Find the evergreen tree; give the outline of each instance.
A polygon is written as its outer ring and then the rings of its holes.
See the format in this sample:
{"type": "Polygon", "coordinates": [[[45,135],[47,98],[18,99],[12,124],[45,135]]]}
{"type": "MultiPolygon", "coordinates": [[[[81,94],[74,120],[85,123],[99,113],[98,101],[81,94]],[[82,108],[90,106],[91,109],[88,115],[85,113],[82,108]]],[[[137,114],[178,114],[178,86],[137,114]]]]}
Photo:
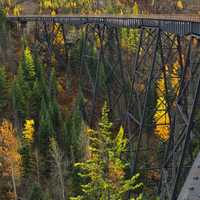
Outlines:
{"type": "Polygon", "coordinates": [[[84,126],[83,120],[82,117],[81,109],[83,101],[81,94],[79,92],[78,98],[77,96],[76,104],[74,110],[69,118],[64,124],[64,138],[65,148],[69,158],[72,160],[76,160],[77,161],[82,157],[82,153],[83,149],[79,148],[81,147],[82,140],[81,142],[81,134],[83,130],[84,126]]]}
{"type": "Polygon", "coordinates": [[[44,97],[42,97],[41,106],[40,116],[39,121],[38,142],[39,140],[38,146],[39,144],[39,150],[41,157],[42,161],[41,166],[41,172],[44,176],[48,176],[51,170],[50,163],[51,159],[49,150],[50,140],[51,137],[55,137],[55,130],[53,124],[54,124],[52,120],[50,111],[49,110],[49,106],[45,101],[44,97]]]}
{"type": "Polygon", "coordinates": [[[8,37],[7,32],[8,27],[6,25],[6,13],[5,9],[2,5],[0,1],[0,50],[2,55],[1,54],[0,57],[2,56],[2,60],[3,59],[7,58],[6,57],[7,42],[8,40],[7,41],[8,37]]]}
{"type": "Polygon", "coordinates": [[[57,183],[58,187],[58,189],[56,191],[56,196],[61,198],[58,199],[66,200],[66,195],[64,179],[64,175],[63,160],[63,154],[60,149],[57,142],[54,138],[51,138],[50,141],[50,153],[53,159],[53,176],[55,177],[54,184],[57,183]]]}
{"type": "Polygon", "coordinates": [[[23,136],[22,141],[22,145],[21,152],[20,152],[22,156],[22,173],[24,178],[27,179],[31,177],[32,176],[33,168],[33,163],[32,150],[32,146],[34,135],[35,130],[34,129],[34,121],[32,120],[26,120],[24,125],[24,129],[22,135],[23,136]]]}
{"type": "Polygon", "coordinates": [[[13,87],[12,93],[13,101],[13,106],[19,119],[22,121],[26,118],[32,117],[32,114],[35,113],[34,106],[33,107],[34,101],[34,96],[33,98],[34,92],[34,87],[36,79],[36,72],[35,67],[31,53],[28,47],[24,50],[24,54],[19,66],[17,76],[14,82],[13,87]]]}
{"type": "Polygon", "coordinates": [[[0,67],[0,110],[1,112],[4,107],[5,107],[6,103],[7,90],[8,90],[7,86],[6,73],[4,68],[2,67],[0,67]]]}
{"type": "Polygon", "coordinates": [[[47,195],[43,192],[41,188],[38,184],[34,184],[32,188],[31,194],[30,195],[29,200],[51,200],[47,197],[49,196],[47,195]]]}
{"type": "Polygon", "coordinates": [[[18,69],[18,72],[16,80],[14,82],[12,90],[13,104],[13,106],[16,112],[18,117],[22,119],[27,115],[27,109],[26,102],[27,96],[26,92],[29,93],[29,89],[27,84],[24,79],[23,72],[21,64],[18,69]]]}
{"type": "Polygon", "coordinates": [[[109,111],[106,104],[105,104],[102,111],[102,116],[99,125],[98,131],[88,129],[87,133],[89,136],[90,143],[89,148],[89,158],[85,161],[80,163],[76,163],[75,166],[79,168],[81,172],[79,174],[85,183],[81,185],[82,189],[82,194],[77,197],[70,198],[73,200],[78,200],[82,199],[87,200],[97,200],[101,199],[106,200],[110,199],[113,200],[118,200],[123,199],[126,193],[130,190],[135,190],[141,187],[143,184],[137,184],[138,174],[134,176],[130,179],[125,179],[125,169],[127,164],[121,159],[123,151],[126,151],[126,146],[127,140],[125,137],[123,128],[121,128],[116,138],[111,132],[112,124],[109,120],[108,115],[109,111]]]}
{"type": "Polygon", "coordinates": [[[42,98],[41,105],[40,117],[39,124],[39,145],[40,151],[44,156],[48,150],[49,140],[49,139],[52,135],[54,131],[52,126],[48,110],[48,108],[44,99],[45,98],[42,98]]]}
{"type": "Polygon", "coordinates": [[[33,59],[30,49],[27,46],[24,51],[24,53],[23,58],[21,63],[22,65],[23,73],[25,81],[26,81],[30,84],[30,88],[32,88],[36,77],[36,70],[33,59]]]}
{"type": "Polygon", "coordinates": [[[50,74],[49,89],[49,93],[51,94],[49,94],[51,98],[52,98],[56,97],[57,93],[57,88],[58,86],[56,77],[56,73],[55,68],[52,68],[51,75],[50,74]]]}

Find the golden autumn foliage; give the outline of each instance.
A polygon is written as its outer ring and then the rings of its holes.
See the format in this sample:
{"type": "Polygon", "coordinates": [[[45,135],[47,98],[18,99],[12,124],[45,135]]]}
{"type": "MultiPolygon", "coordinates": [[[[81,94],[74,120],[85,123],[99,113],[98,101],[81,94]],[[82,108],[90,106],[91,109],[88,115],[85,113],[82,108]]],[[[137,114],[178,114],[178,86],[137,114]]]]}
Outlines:
{"type": "Polygon", "coordinates": [[[15,1],[13,0],[0,0],[0,4],[3,5],[4,10],[6,15],[9,15],[10,14],[15,16],[19,16],[22,12],[22,8],[19,4],[15,4],[15,1]]]}
{"type": "MultiPolygon", "coordinates": [[[[5,173],[11,173],[11,162],[17,164],[15,165],[19,166],[20,159],[20,155],[18,152],[19,144],[15,135],[15,131],[10,121],[5,120],[4,119],[0,127],[0,157],[3,161],[7,166],[4,172],[5,173]]],[[[2,166],[2,163],[1,164],[2,166]]]]}
{"type": "Polygon", "coordinates": [[[19,179],[20,175],[20,171],[21,157],[18,151],[19,147],[19,144],[17,140],[13,126],[8,120],[3,120],[3,121],[0,126],[0,178],[1,176],[0,183],[0,198],[4,199],[11,200],[15,199],[15,195],[14,190],[12,185],[13,179],[19,179]]]}
{"type": "MultiPolygon", "coordinates": [[[[56,45],[59,45],[60,47],[64,45],[64,40],[62,31],[59,25],[57,23],[54,28],[55,37],[53,42],[55,46],[56,45]]],[[[53,16],[55,14],[54,12],[53,16]]]]}
{"type": "Polygon", "coordinates": [[[133,13],[134,15],[138,15],[139,13],[139,7],[137,3],[138,2],[135,2],[133,8],[133,13]]]}
{"type": "MultiPolygon", "coordinates": [[[[169,115],[167,109],[167,103],[164,95],[165,93],[165,84],[164,79],[162,76],[157,82],[157,92],[156,90],[157,95],[156,110],[157,110],[154,116],[155,124],[155,133],[162,139],[160,140],[167,141],[169,138],[169,122],[170,124],[169,115]]],[[[165,65],[164,67],[165,67],[166,74],[169,75],[171,88],[172,88],[175,94],[178,95],[178,91],[180,80],[179,76],[178,74],[180,69],[181,63],[184,65],[185,63],[184,55],[180,55],[182,60],[179,59],[181,58],[177,58],[175,63],[172,66],[172,68],[170,72],[169,70],[169,66],[165,65]]]]}
{"type": "Polygon", "coordinates": [[[184,9],[183,3],[182,0],[178,0],[176,4],[176,7],[181,10],[184,9]]]}
{"type": "Polygon", "coordinates": [[[167,111],[167,103],[164,96],[163,95],[165,91],[164,79],[161,76],[161,79],[157,81],[157,94],[158,96],[156,104],[156,110],[157,110],[154,116],[154,117],[156,124],[155,131],[156,135],[157,135],[164,141],[168,140],[169,136],[169,115],[167,111]]]}
{"type": "Polygon", "coordinates": [[[32,143],[34,134],[34,120],[26,120],[24,125],[23,136],[24,140],[29,143],[32,143]]]}
{"type": "Polygon", "coordinates": [[[13,15],[18,16],[22,13],[22,8],[18,5],[16,5],[13,10],[13,15]]]}
{"type": "Polygon", "coordinates": [[[111,161],[108,164],[108,178],[112,184],[115,184],[116,186],[116,187],[120,184],[120,180],[124,178],[125,174],[124,170],[120,167],[122,166],[116,164],[115,162],[111,161]]]}
{"type": "Polygon", "coordinates": [[[177,78],[176,78],[179,67],[180,69],[180,65],[178,61],[178,59],[173,65],[173,67],[172,72],[175,78],[173,78],[171,79],[171,83],[173,87],[173,88],[177,87],[178,83],[179,82],[177,78]]]}
{"type": "Polygon", "coordinates": [[[169,117],[166,106],[166,99],[165,101],[164,97],[159,97],[157,100],[156,104],[157,108],[157,112],[155,113],[154,118],[156,122],[155,133],[164,141],[168,140],[169,136],[169,117]]]}

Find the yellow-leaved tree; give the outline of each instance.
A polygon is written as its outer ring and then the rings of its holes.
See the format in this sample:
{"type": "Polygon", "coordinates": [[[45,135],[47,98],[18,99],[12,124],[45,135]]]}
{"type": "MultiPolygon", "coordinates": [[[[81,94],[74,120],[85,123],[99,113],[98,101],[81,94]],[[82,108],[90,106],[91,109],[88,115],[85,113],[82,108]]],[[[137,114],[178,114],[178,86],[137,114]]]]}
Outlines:
{"type": "Polygon", "coordinates": [[[33,140],[34,130],[34,120],[30,119],[32,120],[26,120],[24,126],[23,134],[23,138],[25,142],[31,144],[33,140]]]}
{"type": "Polygon", "coordinates": [[[157,82],[157,91],[156,89],[157,94],[156,111],[154,116],[155,122],[155,132],[163,141],[167,141],[169,137],[169,125],[170,121],[169,120],[169,116],[167,108],[167,103],[165,97],[165,83],[163,77],[163,75],[157,82]]]}
{"type": "Polygon", "coordinates": [[[11,122],[7,120],[3,120],[3,121],[0,126],[0,178],[0,198],[3,199],[10,200],[17,199],[17,192],[16,187],[17,189],[17,183],[19,182],[20,174],[20,166],[21,158],[19,153],[18,152],[19,144],[15,134],[15,131],[11,122]]]}

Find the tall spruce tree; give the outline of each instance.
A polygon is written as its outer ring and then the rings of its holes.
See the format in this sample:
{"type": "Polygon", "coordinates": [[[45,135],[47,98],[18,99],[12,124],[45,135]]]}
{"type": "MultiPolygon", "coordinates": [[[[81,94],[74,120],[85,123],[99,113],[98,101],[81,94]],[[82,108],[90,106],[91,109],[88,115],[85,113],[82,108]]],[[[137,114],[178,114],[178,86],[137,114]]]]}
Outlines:
{"type": "Polygon", "coordinates": [[[27,46],[24,51],[23,59],[22,59],[21,63],[23,71],[24,78],[29,84],[30,88],[33,88],[33,84],[35,80],[36,76],[36,70],[33,59],[30,49],[27,46]]]}
{"type": "MultiPolygon", "coordinates": [[[[96,131],[88,129],[87,133],[90,141],[88,158],[83,162],[74,164],[76,165],[74,166],[80,169],[79,176],[83,179],[84,183],[81,185],[82,189],[82,193],[76,197],[72,197],[71,200],[97,200],[101,199],[106,200],[123,200],[127,192],[131,190],[135,191],[143,185],[136,182],[139,176],[138,174],[134,176],[130,179],[125,179],[125,169],[127,164],[122,158],[123,153],[126,149],[127,140],[125,136],[123,128],[121,127],[119,132],[115,138],[112,132],[111,133],[112,124],[109,120],[108,115],[109,111],[106,103],[102,111],[102,116],[99,125],[98,130],[96,131]]],[[[141,198],[141,193],[137,199],[141,198]]],[[[134,197],[131,198],[134,199],[134,197]]]]}
{"type": "Polygon", "coordinates": [[[5,106],[7,102],[6,103],[7,95],[7,89],[8,91],[7,84],[6,76],[5,67],[4,69],[1,65],[0,68],[0,111],[2,111],[2,110],[5,106]]]}
{"type": "Polygon", "coordinates": [[[28,48],[29,47],[25,48],[23,56],[18,68],[18,72],[15,80],[13,86],[12,94],[13,100],[13,106],[20,121],[22,121],[26,118],[30,118],[35,111],[34,110],[34,105],[33,107],[34,101],[34,96],[33,98],[34,92],[34,87],[36,79],[36,71],[33,59],[31,53],[30,49],[28,48]]]}
{"type": "Polygon", "coordinates": [[[82,157],[82,153],[83,149],[81,149],[81,142],[82,144],[81,134],[83,130],[84,126],[84,124],[82,116],[82,112],[81,112],[83,104],[83,98],[81,94],[81,92],[79,92],[74,109],[72,112],[71,116],[68,118],[64,124],[64,135],[65,151],[67,152],[68,156],[71,160],[73,162],[72,160],[77,161],[82,157]]]}
{"type": "Polygon", "coordinates": [[[30,196],[28,200],[50,200],[50,199],[47,194],[44,193],[41,188],[38,184],[34,184],[31,191],[30,196]]]}
{"type": "Polygon", "coordinates": [[[16,110],[17,117],[19,117],[21,119],[25,118],[26,114],[27,114],[26,103],[26,91],[28,92],[29,90],[27,84],[24,79],[23,72],[21,65],[20,65],[18,69],[18,71],[16,79],[13,84],[12,94],[13,100],[13,105],[15,112],[16,110]]]}
{"type": "Polygon", "coordinates": [[[24,179],[28,180],[29,178],[29,181],[32,176],[33,170],[33,162],[32,147],[34,136],[34,131],[35,133],[34,126],[34,120],[26,120],[25,122],[23,131],[22,136],[23,136],[22,141],[22,145],[21,152],[20,152],[22,156],[22,172],[24,179]]]}

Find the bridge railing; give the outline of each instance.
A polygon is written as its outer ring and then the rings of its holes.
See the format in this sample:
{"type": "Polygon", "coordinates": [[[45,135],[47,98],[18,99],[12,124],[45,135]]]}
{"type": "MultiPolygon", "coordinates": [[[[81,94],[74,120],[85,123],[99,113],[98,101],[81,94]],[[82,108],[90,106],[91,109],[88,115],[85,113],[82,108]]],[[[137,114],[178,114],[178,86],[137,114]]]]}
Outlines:
{"type": "Polygon", "coordinates": [[[193,15],[188,16],[180,15],[148,15],[126,16],[114,16],[108,15],[98,16],[94,15],[92,16],[72,15],[68,16],[60,15],[56,16],[40,15],[30,15],[26,16],[7,16],[8,21],[15,22],[43,22],[62,23],[66,23],[74,25],[95,24],[100,24],[117,27],[139,28],[141,27],[160,28],[162,31],[175,33],[182,36],[184,35],[191,34],[200,36],[200,17],[193,15]]]}

